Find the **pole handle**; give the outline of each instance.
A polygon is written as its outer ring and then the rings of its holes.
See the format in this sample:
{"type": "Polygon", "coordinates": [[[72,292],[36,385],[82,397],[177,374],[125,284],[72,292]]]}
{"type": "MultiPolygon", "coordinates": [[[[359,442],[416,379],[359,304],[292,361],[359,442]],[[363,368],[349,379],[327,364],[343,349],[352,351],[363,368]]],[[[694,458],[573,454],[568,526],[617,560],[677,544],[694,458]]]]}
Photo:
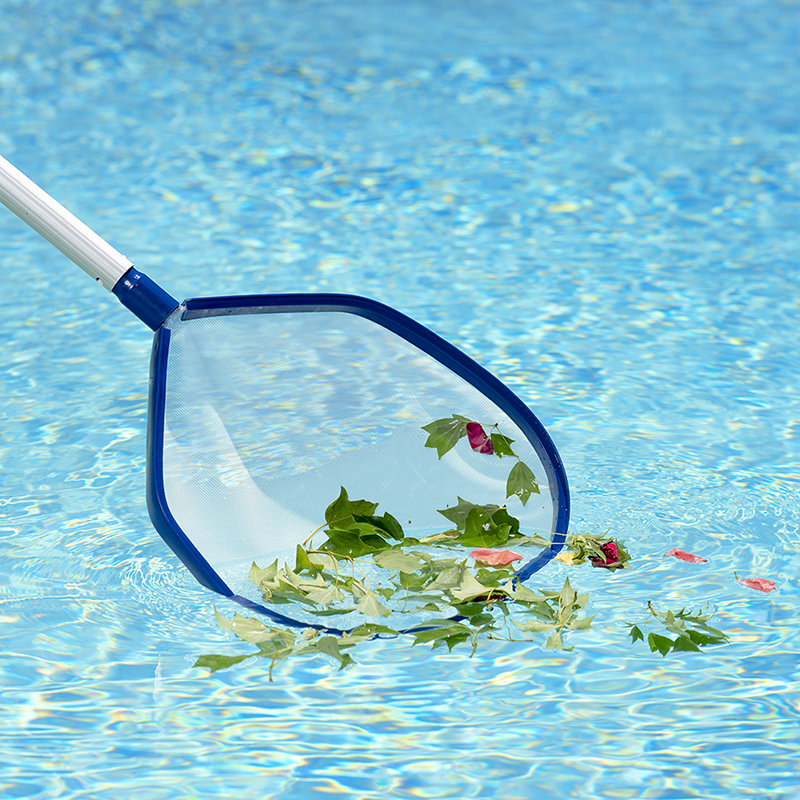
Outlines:
{"type": "Polygon", "coordinates": [[[106,289],[111,291],[123,275],[132,267],[132,263],[0,155],[0,201],[45,239],[106,289]]]}

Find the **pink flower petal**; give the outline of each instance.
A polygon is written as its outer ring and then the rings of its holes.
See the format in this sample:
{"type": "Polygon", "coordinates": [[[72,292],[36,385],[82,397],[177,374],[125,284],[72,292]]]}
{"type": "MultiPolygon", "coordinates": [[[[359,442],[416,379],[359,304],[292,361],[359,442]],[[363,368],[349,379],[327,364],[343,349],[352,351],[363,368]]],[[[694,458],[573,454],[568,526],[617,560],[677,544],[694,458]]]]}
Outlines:
{"type": "Polygon", "coordinates": [[[736,580],[749,588],[767,593],[776,590],[777,586],[776,583],[766,579],[757,578],[749,579],[739,579],[735,572],[734,573],[736,580]]]}
{"type": "Polygon", "coordinates": [[[676,548],[673,548],[664,555],[667,556],[674,556],[680,560],[690,563],[698,563],[707,562],[707,559],[687,552],[676,548]]]}
{"type": "Polygon", "coordinates": [[[490,454],[494,454],[493,446],[491,440],[486,434],[480,424],[476,422],[469,422],[466,427],[467,434],[469,443],[473,450],[480,453],[490,454]]]}
{"type": "Polygon", "coordinates": [[[497,550],[485,548],[479,548],[471,551],[470,556],[475,559],[477,563],[493,566],[503,566],[511,563],[517,560],[522,560],[522,556],[509,550],[497,550]]]}

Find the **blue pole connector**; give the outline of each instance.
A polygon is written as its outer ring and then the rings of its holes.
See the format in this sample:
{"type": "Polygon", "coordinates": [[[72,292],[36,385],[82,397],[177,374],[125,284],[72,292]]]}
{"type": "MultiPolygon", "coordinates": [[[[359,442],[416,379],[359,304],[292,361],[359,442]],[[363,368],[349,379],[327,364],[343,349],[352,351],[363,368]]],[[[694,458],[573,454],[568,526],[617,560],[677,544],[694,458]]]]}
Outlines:
{"type": "Polygon", "coordinates": [[[111,292],[117,296],[121,303],[154,331],[158,329],[166,319],[179,305],[178,301],[147,276],[132,266],[119,280],[111,292]]]}

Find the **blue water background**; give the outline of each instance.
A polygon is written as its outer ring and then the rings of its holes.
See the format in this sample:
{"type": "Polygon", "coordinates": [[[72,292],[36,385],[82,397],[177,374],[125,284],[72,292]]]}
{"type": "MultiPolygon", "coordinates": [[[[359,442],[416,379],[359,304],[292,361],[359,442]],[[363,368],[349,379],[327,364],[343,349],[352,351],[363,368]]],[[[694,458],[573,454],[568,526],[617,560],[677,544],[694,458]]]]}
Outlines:
{"type": "Polygon", "coordinates": [[[10,213],[0,213],[0,438],[1,794],[10,798],[318,798],[335,794],[349,798],[800,798],[798,658],[800,411],[798,407],[800,8],[796,0],[610,2],[328,0],[84,2],[0,0],[0,151],[176,296],[323,290],[366,294],[408,313],[465,350],[513,387],[551,431],[571,477],[574,531],[619,536],[634,555],[634,570],[622,574],[556,565],[536,584],[554,589],[566,575],[592,596],[595,630],[571,637],[576,650],[557,654],[535,644],[487,642],[476,653],[429,651],[400,640],[369,643],[355,653],[358,666],[340,673],[324,657],[281,664],[269,684],[264,664],[250,662],[212,676],[191,666],[201,652],[244,652],[213,620],[214,596],[199,587],[151,529],[144,502],[144,445],[150,332],[10,213]],[[701,654],[654,655],[627,642],[622,622],[640,617],[649,598],[674,607],[713,602],[732,644],[701,654]],[[736,584],[732,571],[779,583],[768,596],[736,584]],[[690,565],[661,557],[672,546],[703,554],[708,564],[690,565]]]}

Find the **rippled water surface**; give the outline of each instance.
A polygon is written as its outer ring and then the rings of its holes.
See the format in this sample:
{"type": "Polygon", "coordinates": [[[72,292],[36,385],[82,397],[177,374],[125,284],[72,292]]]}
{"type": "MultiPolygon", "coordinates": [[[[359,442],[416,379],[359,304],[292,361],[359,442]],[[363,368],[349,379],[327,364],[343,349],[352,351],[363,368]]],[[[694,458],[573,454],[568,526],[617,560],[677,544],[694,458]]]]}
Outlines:
{"type": "Polygon", "coordinates": [[[177,297],[289,291],[344,291],[375,297],[427,324],[501,377],[530,405],[552,434],[571,478],[574,532],[617,535],[634,555],[633,569],[617,573],[553,564],[535,578],[537,587],[559,587],[565,576],[593,597],[594,630],[572,637],[573,652],[548,652],[541,643],[486,642],[476,653],[431,651],[399,639],[365,643],[345,672],[320,657],[280,663],[270,684],[264,664],[249,661],[215,675],[191,667],[199,654],[244,652],[214,621],[213,609],[233,610],[196,584],[152,530],[144,504],[144,460],[149,331],[9,213],[0,213],[0,415],[0,687],[0,794],[10,798],[381,798],[800,798],[798,655],[800,416],[798,224],[800,217],[798,6],[797,0],[653,0],[647,3],[450,0],[250,0],[104,1],[0,0],[0,150],[177,297]],[[699,654],[654,655],[627,642],[623,622],[642,617],[649,599],[674,607],[712,602],[732,644],[699,654]],[[778,591],[762,595],[735,582],[732,573],[775,580],[778,591]],[[672,546],[703,554],[709,563],[693,565],[662,557],[672,546]]]}

